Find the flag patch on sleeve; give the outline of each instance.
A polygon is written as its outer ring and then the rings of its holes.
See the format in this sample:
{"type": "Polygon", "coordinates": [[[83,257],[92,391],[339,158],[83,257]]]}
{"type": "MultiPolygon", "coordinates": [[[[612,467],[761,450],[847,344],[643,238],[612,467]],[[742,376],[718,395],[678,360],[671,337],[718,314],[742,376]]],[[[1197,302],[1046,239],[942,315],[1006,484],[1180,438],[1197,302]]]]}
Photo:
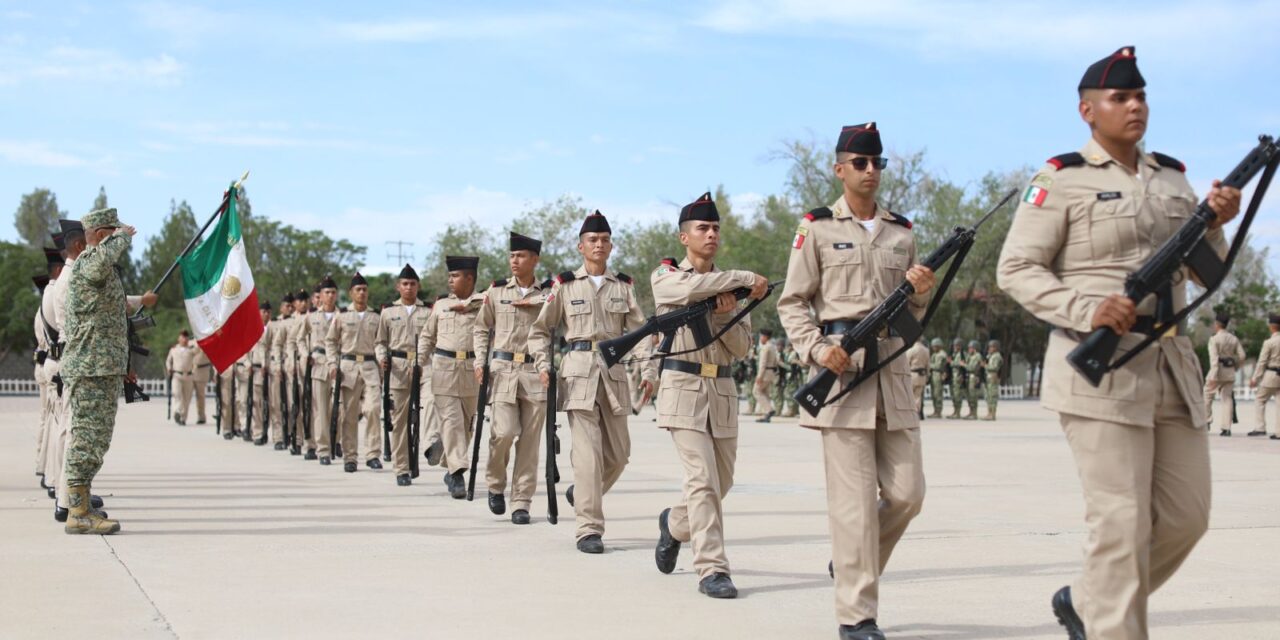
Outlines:
{"type": "Polygon", "coordinates": [[[1048,190],[1038,185],[1032,184],[1027,189],[1023,197],[1023,202],[1030,204],[1037,207],[1042,206],[1048,194],[1048,190]]]}
{"type": "Polygon", "coordinates": [[[800,225],[797,229],[793,242],[793,249],[799,249],[802,247],[808,232],[806,227],[800,225]]]}

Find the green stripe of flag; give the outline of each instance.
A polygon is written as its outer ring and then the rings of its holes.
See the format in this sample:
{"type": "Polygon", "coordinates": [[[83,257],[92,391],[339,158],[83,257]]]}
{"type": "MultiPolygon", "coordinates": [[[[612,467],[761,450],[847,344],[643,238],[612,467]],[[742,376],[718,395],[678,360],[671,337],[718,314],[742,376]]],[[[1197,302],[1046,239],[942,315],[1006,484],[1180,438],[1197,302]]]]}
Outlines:
{"type": "Polygon", "coordinates": [[[218,222],[208,236],[191,252],[179,260],[184,291],[184,297],[188,299],[199,297],[220,283],[227,263],[227,257],[233,247],[240,241],[241,232],[236,205],[237,197],[236,188],[234,184],[229,188],[227,209],[220,217],[218,222]]]}

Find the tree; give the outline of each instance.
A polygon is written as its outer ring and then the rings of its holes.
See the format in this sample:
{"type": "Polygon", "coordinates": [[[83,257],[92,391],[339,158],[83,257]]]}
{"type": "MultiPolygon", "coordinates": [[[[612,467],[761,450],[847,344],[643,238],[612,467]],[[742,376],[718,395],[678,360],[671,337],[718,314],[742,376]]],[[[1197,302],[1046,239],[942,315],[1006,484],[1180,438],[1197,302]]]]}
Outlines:
{"type": "Polygon", "coordinates": [[[437,294],[448,294],[446,256],[475,256],[480,258],[477,272],[476,291],[484,291],[492,281],[509,275],[507,244],[505,236],[500,240],[490,231],[471,220],[462,224],[449,224],[444,231],[437,233],[433,240],[432,247],[425,259],[423,271],[419,273],[423,291],[433,299],[437,294]]]}
{"type": "MultiPolygon", "coordinates": [[[[523,212],[511,223],[509,230],[538,239],[543,242],[539,263],[539,277],[549,277],[567,270],[574,270],[583,263],[577,248],[579,229],[583,220],[594,211],[582,205],[580,197],[563,195],[553,201],[523,212]]],[[[507,239],[505,234],[499,240],[504,257],[506,255],[507,239]]]]}
{"type": "Polygon", "coordinates": [[[95,198],[90,211],[104,209],[109,207],[107,195],[106,195],[104,186],[100,186],[100,190],[95,198]]]}
{"type": "MultiPolygon", "coordinates": [[[[145,287],[150,288],[155,286],[169,267],[178,259],[199,228],[190,205],[184,200],[179,203],[171,200],[169,213],[162,224],[160,232],[150,238],[143,252],[140,264],[140,277],[145,287]]],[[[184,302],[179,267],[158,292],[159,300],[157,306],[165,308],[184,308],[184,302]]]]}
{"type": "Polygon", "coordinates": [[[66,217],[66,212],[59,210],[56,197],[48,188],[37,188],[32,192],[23,196],[19,206],[15,213],[15,226],[20,236],[30,248],[40,249],[51,244],[51,234],[59,230],[58,219],[66,217]]]}
{"type": "MultiPolygon", "coordinates": [[[[1211,334],[1214,317],[1223,313],[1232,319],[1231,329],[1241,341],[1246,353],[1251,357],[1258,352],[1269,335],[1267,324],[1268,315],[1280,309],[1280,294],[1275,276],[1268,267],[1270,247],[1255,248],[1250,237],[1243,243],[1232,269],[1218,290],[1199,307],[1188,324],[1188,330],[1197,347],[1203,367],[1209,368],[1207,342],[1211,334]]],[[[1201,295],[1203,290],[1191,283],[1188,288],[1188,299],[1201,295]]]]}
{"type": "Polygon", "coordinates": [[[0,241],[0,298],[7,302],[0,307],[0,362],[12,351],[26,349],[34,346],[33,322],[40,300],[31,280],[32,276],[46,272],[45,261],[42,253],[22,244],[0,241]]]}

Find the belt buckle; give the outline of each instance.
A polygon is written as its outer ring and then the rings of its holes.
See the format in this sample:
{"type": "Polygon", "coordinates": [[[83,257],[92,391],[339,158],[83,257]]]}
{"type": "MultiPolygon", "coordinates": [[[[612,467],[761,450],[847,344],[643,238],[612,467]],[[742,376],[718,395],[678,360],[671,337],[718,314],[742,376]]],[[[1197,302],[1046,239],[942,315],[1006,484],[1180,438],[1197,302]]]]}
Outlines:
{"type": "Polygon", "coordinates": [[[719,366],[711,363],[702,363],[699,375],[703,377],[713,378],[718,376],[719,366]]]}
{"type": "Polygon", "coordinates": [[[1170,339],[1178,337],[1178,325],[1174,324],[1176,325],[1171,326],[1168,330],[1161,334],[1160,339],[1170,339]]]}
{"type": "Polygon", "coordinates": [[[457,360],[463,360],[467,359],[467,355],[465,351],[457,351],[455,356],[457,360]]]}
{"type": "Polygon", "coordinates": [[[417,351],[406,351],[406,359],[411,360],[416,362],[417,356],[417,351]]]}
{"type": "Polygon", "coordinates": [[[518,363],[522,363],[526,362],[526,353],[514,353],[513,356],[513,362],[518,363]]]}
{"type": "Polygon", "coordinates": [[[366,356],[362,354],[359,354],[355,355],[355,362],[358,364],[362,364],[365,360],[366,356]]]}

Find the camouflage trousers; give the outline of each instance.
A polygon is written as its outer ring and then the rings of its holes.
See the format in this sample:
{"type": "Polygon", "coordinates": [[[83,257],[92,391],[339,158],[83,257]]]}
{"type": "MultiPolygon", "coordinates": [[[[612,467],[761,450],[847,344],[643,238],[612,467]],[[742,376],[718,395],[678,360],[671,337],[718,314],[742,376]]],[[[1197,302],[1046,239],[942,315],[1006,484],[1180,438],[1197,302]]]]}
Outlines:
{"type": "Polygon", "coordinates": [[[988,377],[986,385],[986,401],[989,411],[994,411],[997,406],[999,395],[999,377],[993,375],[988,377]]]}
{"type": "Polygon", "coordinates": [[[107,376],[88,376],[69,379],[70,432],[65,461],[65,475],[68,487],[84,486],[90,484],[100,469],[112,438],[123,382],[121,375],[107,376]]]}
{"type": "Polygon", "coordinates": [[[944,403],[944,389],[943,374],[935,373],[931,375],[930,387],[931,391],[931,400],[935,413],[942,414],[944,403]]]}
{"type": "Polygon", "coordinates": [[[975,374],[971,374],[969,380],[969,384],[967,400],[970,410],[970,415],[977,415],[979,401],[984,395],[983,385],[980,378],[975,374]]]}
{"type": "Polygon", "coordinates": [[[959,414],[964,404],[966,395],[965,392],[965,385],[953,379],[951,386],[952,402],[955,413],[959,414]]]}

